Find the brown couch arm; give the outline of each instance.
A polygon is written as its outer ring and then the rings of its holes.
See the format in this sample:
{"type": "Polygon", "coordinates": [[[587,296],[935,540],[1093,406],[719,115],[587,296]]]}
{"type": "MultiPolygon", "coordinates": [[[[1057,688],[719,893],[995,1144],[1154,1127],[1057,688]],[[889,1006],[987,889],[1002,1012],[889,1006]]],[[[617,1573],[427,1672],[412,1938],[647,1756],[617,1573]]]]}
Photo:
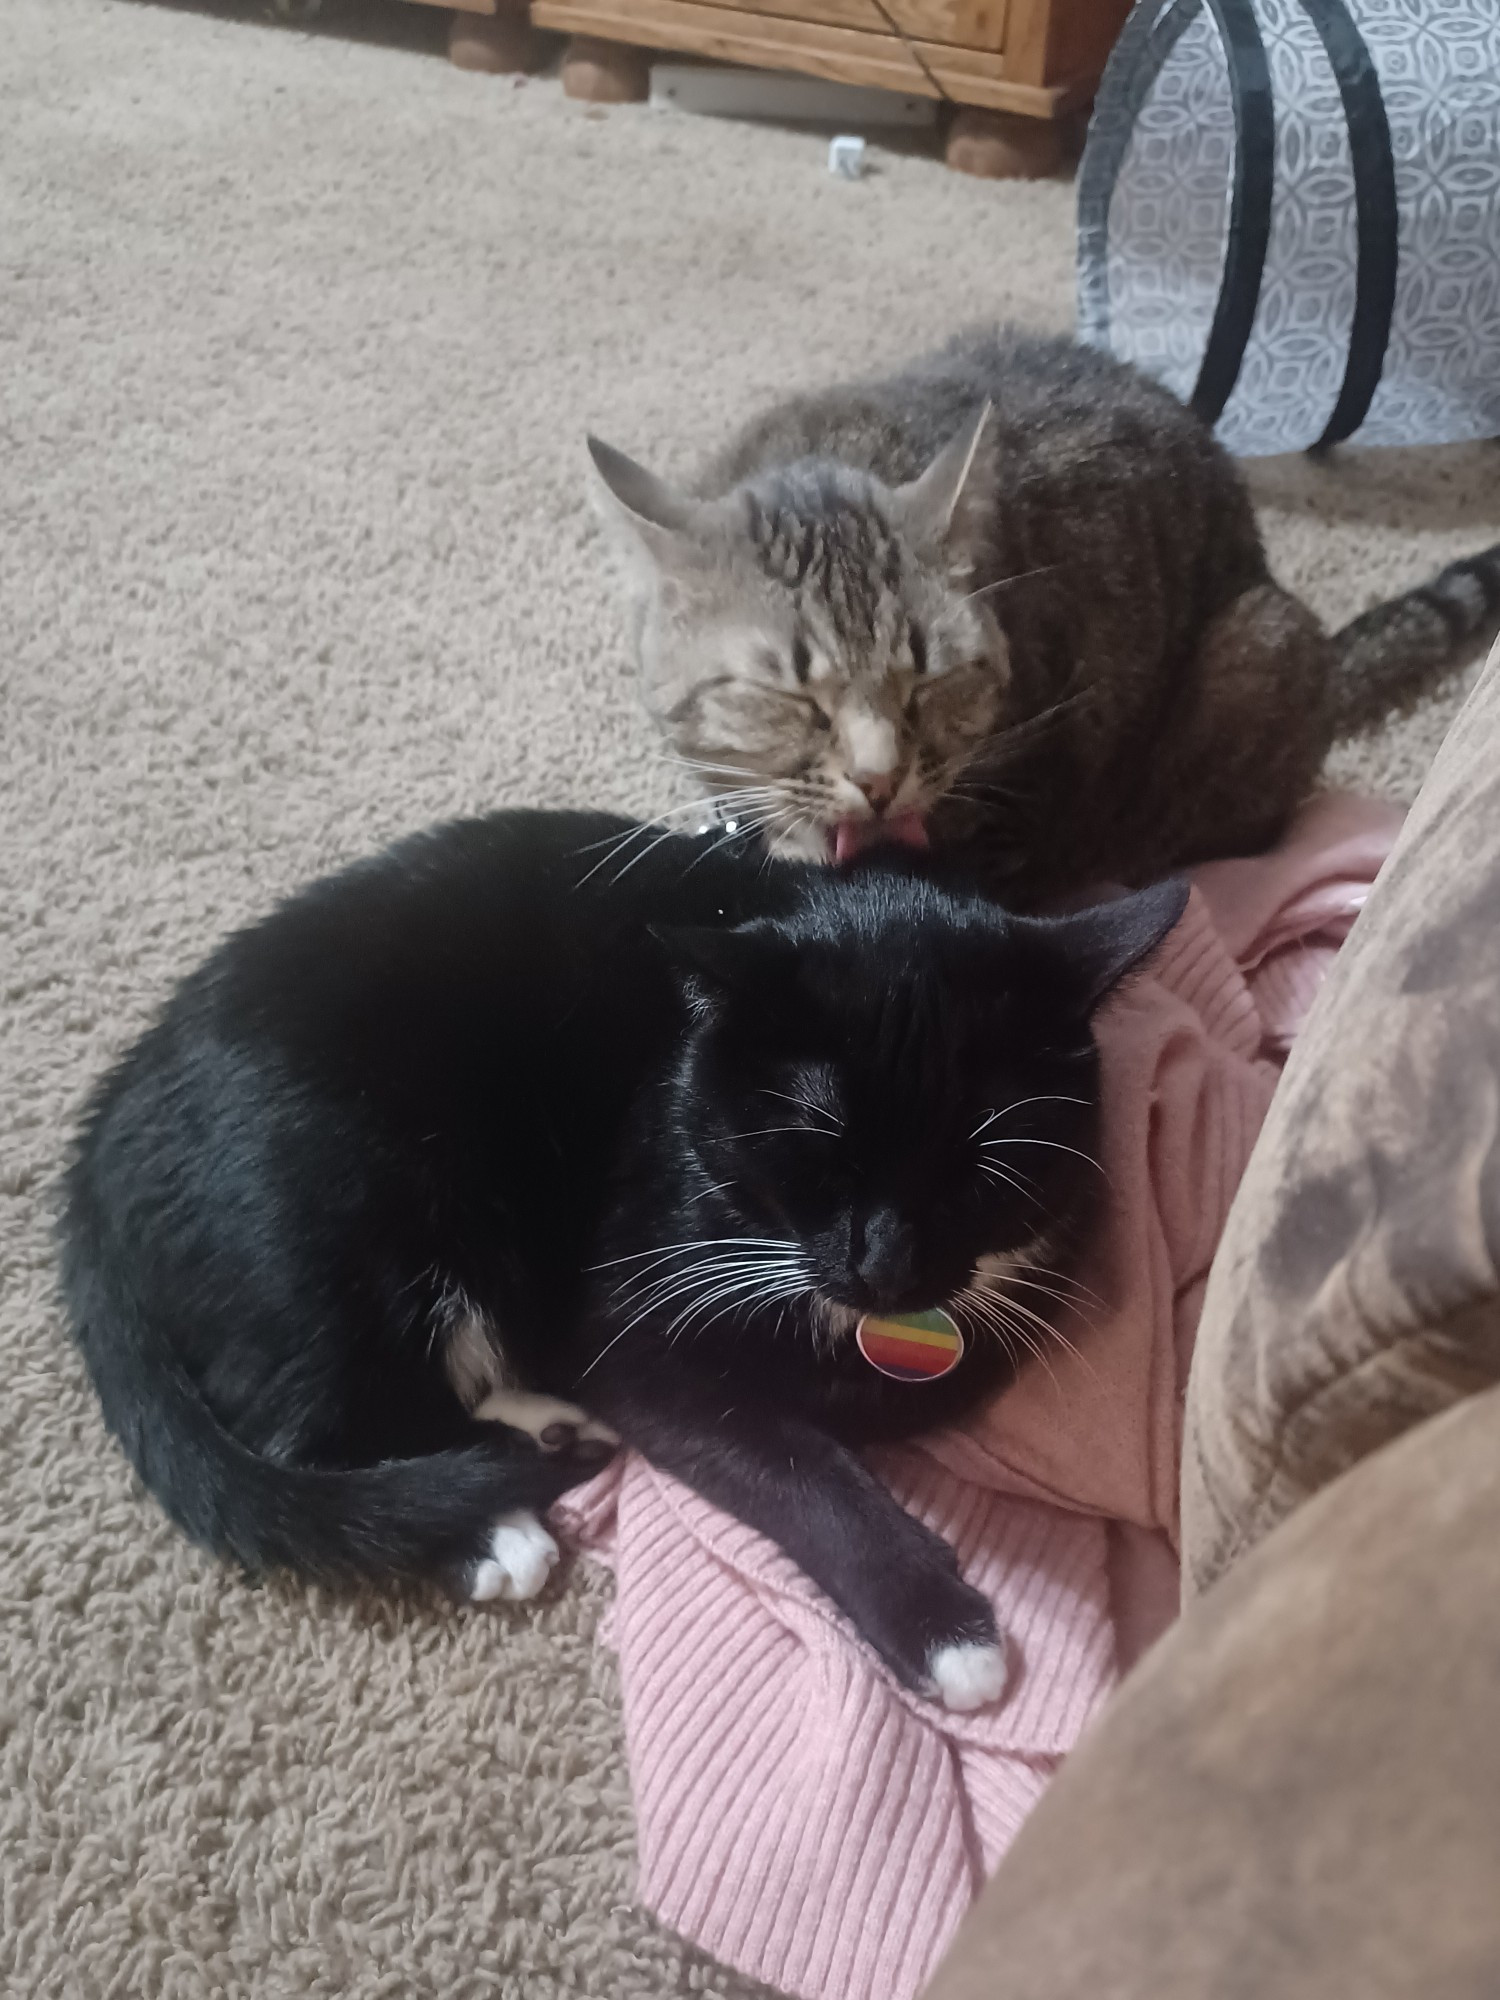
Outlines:
{"type": "Polygon", "coordinates": [[[1500,646],[1448,736],[1394,851],[1294,1051],[1227,1223],[1205,1300],[1188,1394],[1181,1501],[1186,1588],[1202,1589],[1321,1486],[1401,1431],[1500,1379],[1500,646]]]}
{"type": "Polygon", "coordinates": [[[925,2000],[1493,2000],[1500,1991],[1500,1389],[1488,1390],[1366,1460],[1288,1520],[1189,1611],[1132,1676],[1054,1783],[966,1922],[925,2000]]]}

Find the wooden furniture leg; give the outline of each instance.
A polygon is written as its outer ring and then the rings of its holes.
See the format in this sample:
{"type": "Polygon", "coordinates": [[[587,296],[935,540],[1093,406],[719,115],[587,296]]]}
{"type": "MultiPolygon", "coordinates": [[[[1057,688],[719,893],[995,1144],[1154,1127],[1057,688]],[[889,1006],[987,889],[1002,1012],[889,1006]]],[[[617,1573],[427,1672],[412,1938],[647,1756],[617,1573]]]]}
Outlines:
{"type": "Polygon", "coordinates": [[[572,98],[598,103],[645,102],[649,93],[649,58],[644,50],[628,45],[581,35],[572,37],[563,57],[561,76],[565,94],[572,98]]]}
{"type": "Polygon", "coordinates": [[[500,0],[494,13],[455,12],[450,23],[448,47],[449,60],[463,69],[499,74],[523,72],[535,66],[539,55],[539,38],[531,24],[524,0],[500,0]]]}
{"type": "Polygon", "coordinates": [[[945,154],[948,167],[973,175],[990,178],[1041,178],[1056,170],[1065,155],[1065,137],[1057,121],[963,106],[956,110],[949,129],[945,154]]]}

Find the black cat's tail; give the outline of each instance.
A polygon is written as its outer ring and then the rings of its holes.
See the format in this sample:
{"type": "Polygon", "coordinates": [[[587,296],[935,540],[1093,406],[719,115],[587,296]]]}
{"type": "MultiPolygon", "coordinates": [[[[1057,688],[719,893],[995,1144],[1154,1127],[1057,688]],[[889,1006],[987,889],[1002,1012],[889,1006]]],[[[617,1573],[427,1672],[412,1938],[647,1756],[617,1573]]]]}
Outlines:
{"type": "Polygon", "coordinates": [[[509,1511],[542,1509],[589,1472],[567,1454],[547,1455],[504,1426],[476,1426],[477,1442],[427,1455],[345,1470],[287,1464],[250,1450],[221,1425],[174,1354],[156,1335],[135,1301],[119,1293],[77,1239],[64,1245],[63,1278],[75,1333],[108,1424],[144,1483],[176,1525],[200,1545],[254,1573],[282,1567],[317,1582],[436,1580],[464,1595],[489,1551],[496,1522],[509,1511]]]}
{"type": "Polygon", "coordinates": [[[1335,633],[1333,641],[1339,657],[1333,683],[1334,721],[1338,737],[1353,735],[1410,709],[1449,670],[1458,665],[1474,643],[1500,620],[1500,543],[1448,565],[1428,583],[1371,608],[1335,633]]]}

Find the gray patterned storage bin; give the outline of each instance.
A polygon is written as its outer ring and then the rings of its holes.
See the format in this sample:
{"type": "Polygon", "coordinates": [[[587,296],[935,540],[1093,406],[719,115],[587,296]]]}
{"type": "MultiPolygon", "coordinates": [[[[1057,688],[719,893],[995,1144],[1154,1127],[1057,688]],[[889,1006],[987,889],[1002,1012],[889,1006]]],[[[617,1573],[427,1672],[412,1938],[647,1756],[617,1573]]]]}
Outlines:
{"type": "Polygon", "coordinates": [[[1232,451],[1258,455],[1354,438],[1366,444],[1435,443],[1500,435],[1500,0],[1138,0],[1102,79],[1079,180],[1080,331],[1085,339],[1143,367],[1200,410],[1232,451]]]}

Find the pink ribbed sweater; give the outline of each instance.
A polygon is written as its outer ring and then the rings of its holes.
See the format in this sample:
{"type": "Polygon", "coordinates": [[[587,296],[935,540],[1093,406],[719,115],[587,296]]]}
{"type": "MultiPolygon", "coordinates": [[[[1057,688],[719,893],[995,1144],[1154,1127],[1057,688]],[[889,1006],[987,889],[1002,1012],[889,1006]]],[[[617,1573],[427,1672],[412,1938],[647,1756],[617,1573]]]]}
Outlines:
{"type": "Polygon", "coordinates": [[[1394,810],[1332,795],[1311,804],[1273,855],[1201,868],[1186,915],[1147,970],[1108,1004],[1097,1021],[1103,1072],[1102,1158],[1112,1184],[1109,1219],[1076,1275],[1100,1303],[1062,1325],[1067,1341],[964,1427],[877,1454],[874,1462],[906,1506],[954,1543],[966,1576],[992,1599],[1014,1663],[1006,1699],[989,1711],[955,1716],[900,1689],[818,1592],[776,1548],[629,1453],[554,1510],[564,1532],[614,1564],[618,1592],[607,1635],[618,1651],[639,1833],[641,1897],[661,1918],[723,1960],[804,2000],[909,2000],[921,1987],[969,1902],[1122,1670],[1174,1615],[1181,1394],[1209,1263],[1289,1043],[1400,824],[1394,810]]]}

